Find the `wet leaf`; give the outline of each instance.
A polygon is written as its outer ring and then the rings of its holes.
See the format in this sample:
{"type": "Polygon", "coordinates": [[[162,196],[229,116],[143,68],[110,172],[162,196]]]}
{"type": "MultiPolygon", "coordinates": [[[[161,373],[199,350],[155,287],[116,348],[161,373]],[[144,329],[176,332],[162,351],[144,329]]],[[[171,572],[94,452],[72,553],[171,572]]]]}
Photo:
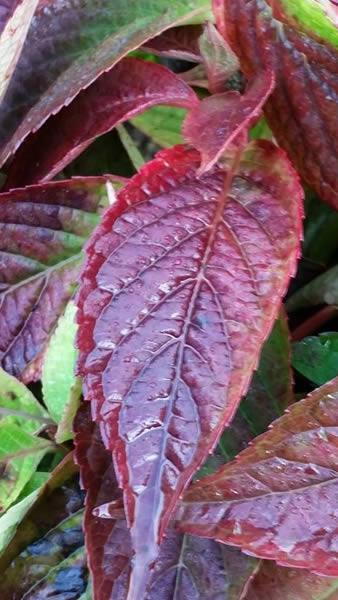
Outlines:
{"type": "MultiPolygon", "coordinates": [[[[73,293],[78,279],[81,262],[81,250],[84,242],[99,219],[97,212],[101,203],[107,196],[107,189],[111,184],[104,178],[79,178],[74,180],[29,187],[2,194],[0,198],[0,228],[1,232],[0,249],[1,264],[0,295],[0,364],[10,374],[26,379],[33,379],[29,371],[40,358],[59,317],[73,293]]],[[[39,373],[39,368],[34,367],[35,375],[39,373]]]]}
{"type": "Polygon", "coordinates": [[[86,88],[102,74],[110,69],[126,54],[150,38],[173,25],[203,13],[208,4],[207,0],[173,0],[169,4],[164,0],[131,0],[127,3],[123,0],[81,0],[75,3],[68,0],[52,0],[48,4],[41,2],[28,33],[23,51],[1,107],[0,122],[0,164],[2,165],[32,131],[37,131],[50,115],[57,113],[64,105],[68,105],[81,90],[86,88]]]}
{"type": "Polygon", "coordinates": [[[122,122],[156,104],[170,104],[176,106],[190,107],[199,102],[192,89],[176,75],[164,66],[134,58],[125,58],[110,71],[98,78],[96,82],[80,94],[70,105],[65,107],[56,115],[50,118],[38,132],[30,136],[18,152],[10,168],[6,185],[7,189],[50,179],[59,172],[73,160],[99,136],[107,132],[122,122]]]}
{"type": "Polygon", "coordinates": [[[293,367],[303,375],[316,384],[321,385],[332,379],[338,375],[338,333],[323,333],[317,336],[313,336],[305,338],[301,341],[293,344],[292,359],[293,367]]]}
{"type": "Polygon", "coordinates": [[[338,492],[337,476],[338,394],[338,378],[311,393],[305,400],[293,405],[285,415],[275,422],[271,430],[257,438],[254,443],[240,454],[235,461],[224,466],[214,474],[193,484],[185,495],[183,507],[179,516],[181,528],[186,532],[204,537],[211,537],[238,547],[254,556],[276,560],[280,565],[303,567],[323,575],[338,576],[337,532],[338,528],[337,496],[338,492]]]}
{"type": "Polygon", "coordinates": [[[240,134],[246,135],[249,128],[259,116],[263,106],[272,91],[274,84],[274,79],[272,71],[262,71],[251,83],[245,93],[241,95],[236,91],[229,91],[224,93],[212,95],[204,99],[197,105],[190,110],[183,125],[183,132],[186,140],[201,152],[201,172],[210,169],[225,152],[229,145],[237,139],[240,134]]]}
{"type": "Polygon", "coordinates": [[[75,321],[76,307],[72,301],[67,306],[64,314],[59,320],[57,328],[52,336],[48,346],[43,364],[42,375],[42,382],[43,398],[50,414],[59,426],[56,435],[56,440],[59,444],[72,437],[72,421],[76,413],[81,393],[81,383],[75,375],[75,365],[77,354],[74,345],[77,327],[75,321]]]}
{"type": "Polygon", "coordinates": [[[84,376],[84,395],[92,404],[93,418],[99,422],[106,447],[112,451],[119,484],[124,488],[125,510],[130,524],[135,552],[134,596],[140,598],[149,566],[156,557],[158,541],[167,525],[179,495],[217,441],[225,425],[229,422],[257,364],[261,347],[273,324],[290,276],[294,272],[301,232],[301,191],[296,176],[283,153],[268,141],[248,145],[235,168],[231,159],[225,168],[218,166],[205,176],[197,177],[200,154],[181,146],[161,152],[156,159],[144,167],[119,194],[118,202],[109,209],[87,248],[87,262],[78,299],[79,345],[80,350],[79,373],[84,376]],[[288,202],[291,194],[295,202],[288,202]]]}
{"type": "Polygon", "coordinates": [[[270,126],[278,142],[287,152],[307,184],[313,187],[321,199],[338,209],[338,188],[337,184],[338,162],[338,150],[336,128],[338,114],[336,98],[338,88],[336,72],[338,40],[338,31],[319,3],[314,0],[230,0],[214,0],[218,25],[239,57],[242,67],[248,76],[261,71],[267,64],[273,68],[276,80],[276,87],[265,107],[265,112],[270,126]]]}
{"type": "Polygon", "coordinates": [[[315,575],[304,569],[291,569],[280,567],[272,562],[264,561],[250,585],[242,600],[337,600],[338,596],[338,578],[322,577],[315,575]]]}
{"type": "MultiPolygon", "coordinates": [[[[112,499],[119,497],[110,454],[105,448],[100,437],[98,427],[91,422],[89,406],[82,406],[75,422],[77,455],[87,493],[85,526],[87,549],[89,553],[89,562],[93,575],[95,598],[102,600],[125,600],[127,596],[130,570],[130,560],[132,553],[129,531],[124,520],[115,520],[108,517],[110,507],[114,510],[112,499]],[[97,511],[93,514],[93,507],[98,507],[102,518],[98,517],[97,511]]],[[[175,596],[183,600],[217,600],[222,597],[226,600],[239,600],[242,592],[257,565],[257,560],[243,555],[237,550],[223,546],[212,540],[204,540],[181,534],[170,528],[162,542],[159,553],[145,597],[146,600],[172,600],[175,596]]]]}
{"type": "Polygon", "coordinates": [[[169,107],[159,106],[148,110],[142,114],[132,119],[131,122],[134,126],[152,139],[157,144],[162,147],[168,147],[182,143],[181,129],[186,112],[186,110],[169,107]]]}

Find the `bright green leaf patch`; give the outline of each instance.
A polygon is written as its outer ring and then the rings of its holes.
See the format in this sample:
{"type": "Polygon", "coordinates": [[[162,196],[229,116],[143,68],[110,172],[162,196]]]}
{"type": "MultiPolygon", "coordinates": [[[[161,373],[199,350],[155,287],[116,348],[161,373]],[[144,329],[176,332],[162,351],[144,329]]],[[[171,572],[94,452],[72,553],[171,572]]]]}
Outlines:
{"type": "Polygon", "coordinates": [[[176,108],[165,106],[158,106],[150,109],[132,119],[131,122],[134,126],[152,139],[157,144],[162,147],[169,147],[177,144],[182,143],[181,127],[186,114],[186,109],[176,108]]]}
{"type": "Polygon", "coordinates": [[[331,332],[305,338],[301,341],[293,344],[292,361],[293,367],[299,372],[311,381],[320,386],[338,375],[338,333],[331,332]]]}
{"type": "Polygon", "coordinates": [[[58,430],[56,437],[58,442],[62,442],[72,437],[72,421],[76,411],[81,391],[81,385],[74,373],[75,363],[77,354],[74,343],[77,326],[75,322],[76,309],[74,303],[70,302],[67,306],[65,313],[60,319],[55,332],[50,341],[43,366],[42,379],[43,393],[44,401],[50,414],[56,423],[60,424],[61,431],[58,430]]]}
{"type": "MultiPolygon", "coordinates": [[[[338,48],[338,30],[336,25],[330,15],[334,18],[333,9],[329,0],[278,0],[286,15],[295,20],[300,28],[306,32],[311,33],[335,47],[338,48]]],[[[271,0],[268,1],[272,4],[271,0]]]]}

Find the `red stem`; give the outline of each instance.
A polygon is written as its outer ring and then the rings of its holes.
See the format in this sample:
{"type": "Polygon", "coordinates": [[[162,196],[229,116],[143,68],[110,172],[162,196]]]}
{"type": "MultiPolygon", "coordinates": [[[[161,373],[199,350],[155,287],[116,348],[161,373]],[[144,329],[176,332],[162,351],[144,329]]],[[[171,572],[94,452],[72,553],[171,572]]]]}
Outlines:
{"type": "Polygon", "coordinates": [[[298,341],[309,335],[313,333],[317,330],[324,324],[333,318],[338,315],[338,306],[326,306],[320,310],[300,325],[294,329],[291,336],[293,341],[298,341]]]}

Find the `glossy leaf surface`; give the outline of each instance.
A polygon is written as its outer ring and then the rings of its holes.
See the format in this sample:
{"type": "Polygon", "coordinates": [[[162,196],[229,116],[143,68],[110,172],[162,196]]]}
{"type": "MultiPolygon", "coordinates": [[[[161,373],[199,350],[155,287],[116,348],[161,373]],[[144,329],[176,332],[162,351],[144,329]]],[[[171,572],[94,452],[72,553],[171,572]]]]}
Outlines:
{"type": "Polygon", "coordinates": [[[321,385],[338,376],[338,333],[332,332],[324,333],[317,336],[312,336],[305,338],[299,342],[293,344],[292,363],[295,369],[310,380],[319,385],[321,385]]]}
{"type": "Polygon", "coordinates": [[[47,341],[73,292],[78,279],[81,260],[81,250],[85,240],[98,221],[98,208],[107,195],[106,180],[102,178],[79,178],[74,180],[29,187],[0,195],[0,250],[1,268],[0,291],[0,361],[3,368],[12,375],[23,377],[30,367],[41,355],[47,341]]]}
{"type": "Polygon", "coordinates": [[[64,105],[69,103],[81,90],[88,87],[100,75],[111,68],[127,53],[165,29],[194,15],[201,14],[208,4],[205,0],[174,0],[169,4],[164,0],[131,0],[127,3],[123,0],[81,0],[77,2],[58,0],[52,0],[49,2],[41,1],[26,40],[22,54],[1,107],[0,120],[0,164],[4,163],[29,133],[38,129],[49,116],[58,112],[64,105]]]}
{"type": "MultiPolygon", "coordinates": [[[[127,598],[132,551],[129,532],[124,520],[116,520],[107,518],[112,499],[119,497],[110,454],[105,448],[100,437],[98,427],[91,422],[89,406],[82,406],[76,419],[75,430],[76,451],[85,487],[87,491],[85,526],[87,547],[94,585],[94,598],[100,600],[124,600],[127,598]],[[99,512],[106,517],[102,519],[92,512],[94,507],[100,507],[99,512]]],[[[257,565],[257,561],[241,554],[238,550],[226,547],[211,540],[204,540],[181,534],[169,528],[161,545],[159,555],[144,599],[149,600],[171,600],[176,597],[182,600],[239,600],[242,592],[257,565]]]]}
{"type": "Polygon", "coordinates": [[[97,137],[110,130],[117,125],[156,104],[169,104],[188,108],[199,102],[193,90],[177,76],[164,66],[134,58],[125,58],[110,71],[101,76],[92,86],[80,93],[70,106],[65,107],[55,116],[50,118],[44,126],[35,134],[31,135],[18,152],[11,167],[6,185],[7,189],[50,179],[74,159],[97,137]]]}
{"type": "MultiPolygon", "coordinates": [[[[330,28],[330,34],[323,39],[324,32],[319,40],[316,25],[319,21],[313,20],[311,32],[309,22],[301,24],[293,19],[289,11],[280,11],[287,5],[291,12],[296,8],[300,15],[299,2],[264,0],[223,0],[223,3],[216,0],[216,14],[219,26],[238,55],[242,66],[248,75],[261,72],[267,62],[274,69],[276,80],[276,88],[265,108],[269,123],[280,145],[285,148],[305,182],[313,187],[321,198],[331,204],[334,208],[338,209],[338,144],[336,130],[338,114],[336,98],[338,90],[337,75],[337,54],[338,32],[322,11],[321,20],[330,28]]],[[[305,4],[315,7],[320,11],[318,3],[311,0],[305,4]]],[[[309,12],[302,11],[308,16],[309,12]]]]}
{"type": "Polygon", "coordinates": [[[274,79],[272,71],[267,71],[261,73],[254,79],[246,92],[241,96],[239,92],[233,91],[212,95],[204,99],[190,111],[184,123],[183,130],[185,139],[201,152],[201,172],[206,171],[212,167],[240,133],[246,134],[249,128],[259,116],[263,106],[273,89],[274,79]]]}
{"type": "Polygon", "coordinates": [[[301,192],[297,178],[283,152],[268,142],[251,143],[240,158],[235,173],[230,158],[226,170],[218,166],[207,175],[198,178],[199,153],[181,146],[161,152],[156,159],[144,167],[119,194],[118,202],[109,209],[87,248],[88,257],[79,298],[79,373],[84,376],[86,399],[92,402],[93,417],[100,423],[104,443],[112,452],[120,486],[124,487],[125,509],[131,528],[136,557],[135,582],[143,586],[141,574],[157,555],[157,545],[182,490],[215,444],[225,424],[229,422],[241,397],[246,390],[263,342],[271,329],[290,276],[294,272],[301,232],[301,192]]]}
{"type": "Polygon", "coordinates": [[[284,568],[277,565],[270,561],[264,561],[251,582],[246,593],[243,596],[242,600],[338,600],[338,578],[324,577],[315,575],[304,569],[296,569],[284,568]]]}
{"type": "Polygon", "coordinates": [[[235,461],[226,465],[213,475],[193,484],[186,495],[180,517],[180,527],[189,533],[213,538],[238,546],[256,556],[276,560],[279,564],[307,568],[319,574],[338,576],[338,554],[336,545],[338,532],[337,498],[338,494],[337,471],[338,456],[337,447],[338,427],[338,378],[311,393],[305,400],[293,405],[285,415],[275,422],[271,430],[256,439],[252,446],[243,451],[235,461]]]}

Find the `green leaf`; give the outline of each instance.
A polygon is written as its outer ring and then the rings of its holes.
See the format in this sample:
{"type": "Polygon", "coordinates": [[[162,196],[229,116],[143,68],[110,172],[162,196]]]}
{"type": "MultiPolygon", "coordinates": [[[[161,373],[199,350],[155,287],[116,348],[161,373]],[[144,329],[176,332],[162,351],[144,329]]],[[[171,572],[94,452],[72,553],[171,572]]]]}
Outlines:
{"type": "Polygon", "coordinates": [[[47,413],[38,402],[26,386],[0,368],[0,510],[6,510],[18,497],[30,480],[43,456],[50,447],[50,441],[34,436],[34,435],[42,426],[51,423],[47,413]]]}
{"type": "Polygon", "coordinates": [[[306,218],[304,228],[303,256],[312,261],[325,265],[331,260],[338,247],[338,212],[332,209],[331,207],[320,202],[318,197],[310,193],[306,203],[306,218]]]}
{"type": "Polygon", "coordinates": [[[181,127],[187,110],[173,107],[159,106],[150,109],[132,119],[131,122],[134,126],[152,139],[157,144],[162,147],[170,147],[174,145],[182,143],[181,127]]]}
{"type": "Polygon", "coordinates": [[[310,282],[290,297],[286,304],[287,310],[290,312],[306,306],[315,306],[321,304],[326,304],[331,305],[338,304],[338,266],[335,266],[330,269],[310,282]]]}
{"type": "Polygon", "coordinates": [[[125,55],[168,28],[178,24],[204,20],[206,11],[210,11],[210,0],[127,0],[78,0],[74,2],[64,2],[64,0],[53,0],[39,6],[26,40],[25,52],[19,61],[4,99],[0,115],[0,163],[4,164],[9,156],[14,153],[25,138],[33,131],[37,131],[50,115],[55,114],[65,105],[70,103],[82,89],[86,88],[104,72],[110,69],[125,55]]]}
{"type": "Polygon", "coordinates": [[[16,424],[8,422],[9,417],[4,419],[0,422],[0,510],[6,510],[17,498],[36,470],[37,466],[46,452],[51,447],[51,443],[47,440],[32,435],[16,424]]]}
{"type": "Polygon", "coordinates": [[[305,338],[301,341],[293,344],[292,359],[292,364],[295,369],[311,381],[320,386],[338,375],[338,333],[331,332],[305,338]]]}
{"type": "Polygon", "coordinates": [[[330,3],[330,0],[278,0],[281,7],[287,17],[295,20],[299,28],[306,32],[314,34],[338,49],[338,36],[337,23],[334,22],[334,9],[330,3]]]}
{"type": "Polygon", "coordinates": [[[143,166],[145,162],[142,155],[138,149],[136,144],[129,134],[127,130],[124,125],[121,124],[116,127],[121,141],[136,171],[139,171],[142,166],[143,166]]]}
{"type": "Polygon", "coordinates": [[[5,514],[0,517],[0,553],[4,550],[14,536],[21,521],[36,500],[39,494],[39,490],[38,488],[22,500],[7,510],[5,514]]]}
{"type": "Polygon", "coordinates": [[[49,422],[48,414],[27,387],[14,377],[8,374],[0,367],[0,419],[6,419],[6,424],[14,424],[28,432],[35,432],[41,425],[49,422]]]}
{"type": "Polygon", "coordinates": [[[75,338],[77,327],[75,322],[76,308],[73,302],[69,302],[67,306],[64,314],[59,320],[57,328],[51,338],[46,354],[42,371],[42,385],[44,401],[50,414],[56,423],[60,424],[56,436],[56,441],[60,443],[72,437],[72,418],[75,414],[81,392],[81,384],[74,372],[77,353],[75,346],[75,338]]]}

